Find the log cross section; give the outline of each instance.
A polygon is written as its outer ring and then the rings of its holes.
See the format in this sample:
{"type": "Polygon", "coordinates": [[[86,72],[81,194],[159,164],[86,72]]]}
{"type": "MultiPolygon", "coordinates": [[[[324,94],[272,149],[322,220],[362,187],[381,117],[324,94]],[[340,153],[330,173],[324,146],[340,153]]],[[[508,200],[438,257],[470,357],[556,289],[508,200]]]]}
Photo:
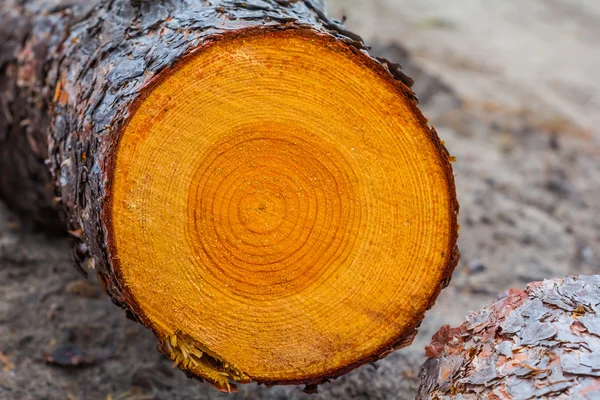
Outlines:
{"type": "Polygon", "coordinates": [[[58,210],[66,228],[77,238],[76,257],[94,271],[111,299],[157,335],[160,350],[191,376],[207,380],[222,391],[234,390],[234,383],[319,384],[410,343],[426,310],[431,306],[457,263],[457,204],[449,154],[418,108],[409,80],[395,64],[369,56],[360,38],[326,16],[321,2],[268,0],[56,1],[4,0],[0,6],[0,194],[11,206],[42,224],[54,224],[58,210]]]}

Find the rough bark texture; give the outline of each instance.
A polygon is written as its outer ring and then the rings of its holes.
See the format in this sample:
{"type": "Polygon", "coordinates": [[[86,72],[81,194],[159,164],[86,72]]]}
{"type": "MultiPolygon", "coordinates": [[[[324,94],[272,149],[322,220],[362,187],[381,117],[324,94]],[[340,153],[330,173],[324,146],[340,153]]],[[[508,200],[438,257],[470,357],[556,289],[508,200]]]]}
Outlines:
{"type": "MultiPolygon", "coordinates": [[[[230,0],[173,0],[151,1],[113,0],[100,1],[68,0],[6,0],[0,4],[0,143],[0,195],[9,205],[45,225],[56,223],[56,209],[61,213],[66,227],[79,241],[74,250],[77,261],[95,269],[99,280],[114,302],[127,310],[130,317],[136,319],[118,277],[112,267],[105,209],[107,202],[107,185],[110,180],[112,156],[116,148],[121,130],[131,113],[135,103],[161,71],[171,67],[178,61],[225,35],[248,29],[306,29],[335,38],[357,52],[366,50],[361,38],[327,18],[321,1],[250,0],[242,2],[230,0]]],[[[409,88],[413,81],[402,73],[399,66],[377,58],[393,77],[406,85],[407,94],[417,102],[409,88]]],[[[411,342],[413,334],[390,347],[389,351],[411,342]]],[[[343,373],[359,365],[353,365],[337,374],[343,373]]],[[[456,263],[458,252],[451,260],[456,263]]],[[[372,361],[385,354],[364,361],[372,361]]]]}
{"type": "Polygon", "coordinates": [[[428,359],[421,369],[419,399],[529,399],[536,398],[591,399],[600,397],[600,275],[574,277],[530,283],[525,290],[510,289],[503,297],[481,311],[470,315],[465,323],[457,328],[444,327],[432,337],[432,342],[426,349],[428,359]]]}

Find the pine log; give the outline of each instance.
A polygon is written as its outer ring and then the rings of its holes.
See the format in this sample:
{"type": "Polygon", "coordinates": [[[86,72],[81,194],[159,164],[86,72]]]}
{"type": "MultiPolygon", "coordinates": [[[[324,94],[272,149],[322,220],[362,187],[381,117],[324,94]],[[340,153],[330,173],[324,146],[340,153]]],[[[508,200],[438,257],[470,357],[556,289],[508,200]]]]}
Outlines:
{"type": "Polygon", "coordinates": [[[234,383],[319,384],[410,343],[424,314],[447,283],[457,262],[457,203],[449,153],[420,112],[409,80],[394,63],[370,57],[360,38],[327,17],[320,2],[271,0],[156,0],[144,1],[117,0],[4,0],[0,5],[0,196],[14,208],[50,225],[58,210],[67,230],[80,241],[75,250],[79,260],[86,261],[115,303],[157,335],[160,350],[189,375],[208,381],[224,392],[234,389],[234,383]]]}
{"type": "Polygon", "coordinates": [[[428,358],[421,370],[418,399],[490,399],[494,400],[555,398],[560,399],[600,399],[600,275],[573,277],[530,283],[525,290],[511,289],[495,302],[481,311],[471,314],[459,328],[442,327],[432,338],[432,343],[425,348],[428,358]]]}

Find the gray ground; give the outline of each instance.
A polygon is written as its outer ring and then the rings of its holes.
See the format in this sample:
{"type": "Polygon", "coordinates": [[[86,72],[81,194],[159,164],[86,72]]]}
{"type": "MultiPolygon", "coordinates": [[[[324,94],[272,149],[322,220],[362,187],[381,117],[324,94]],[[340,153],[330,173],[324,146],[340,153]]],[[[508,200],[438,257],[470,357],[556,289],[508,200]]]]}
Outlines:
{"type": "MultiPolygon", "coordinates": [[[[523,287],[529,281],[572,274],[600,273],[600,73],[600,3],[595,0],[544,0],[488,2],[473,0],[366,1],[360,0],[330,0],[330,15],[348,15],[347,25],[376,47],[375,51],[403,63],[417,80],[416,90],[424,111],[458,161],[454,164],[461,210],[461,261],[451,283],[428,314],[413,346],[321,387],[317,399],[411,399],[416,394],[418,369],[424,360],[423,347],[441,324],[458,324],[469,311],[481,308],[508,287],[523,287]],[[410,60],[398,44],[411,50],[410,60]]],[[[67,240],[33,233],[0,204],[0,399],[81,399],[91,400],[248,398],[253,399],[301,399],[310,397],[294,387],[268,389],[248,384],[235,396],[220,395],[210,387],[188,379],[155,351],[155,338],[138,324],[129,321],[100,291],[92,278],[87,285],[71,265],[67,240]],[[68,368],[46,364],[47,354],[66,345],[88,352],[83,361],[94,361],[93,365],[68,368]]]]}

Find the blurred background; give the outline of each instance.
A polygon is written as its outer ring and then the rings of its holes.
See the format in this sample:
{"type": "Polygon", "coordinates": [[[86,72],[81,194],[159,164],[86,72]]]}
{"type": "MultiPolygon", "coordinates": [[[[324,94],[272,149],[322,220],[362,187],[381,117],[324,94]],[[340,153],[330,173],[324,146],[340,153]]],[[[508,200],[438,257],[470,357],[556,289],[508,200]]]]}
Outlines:
{"type": "Polygon", "coordinates": [[[377,363],[361,367],[350,374],[320,387],[318,395],[305,395],[299,387],[264,388],[253,385],[242,386],[238,395],[221,395],[209,386],[187,379],[155,350],[156,340],[150,332],[129,320],[100,291],[94,277],[84,280],[72,266],[68,241],[32,232],[0,203],[0,399],[65,399],[108,400],[159,399],[413,399],[417,392],[419,367],[425,361],[423,347],[443,324],[459,325],[468,313],[485,306],[509,287],[523,288],[528,282],[567,275],[600,273],[600,39],[600,3],[596,0],[505,0],[492,2],[480,0],[328,0],[329,15],[335,18],[347,17],[346,26],[362,36],[373,49],[371,54],[399,62],[416,82],[414,87],[423,111],[457,160],[454,166],[460,205],[460,246],[462,256],[451,283],[425,318],[414,344],[377,363]],[[62,366],[73,354],[80,356],[80,366],[67,368],[62,366]]]}

